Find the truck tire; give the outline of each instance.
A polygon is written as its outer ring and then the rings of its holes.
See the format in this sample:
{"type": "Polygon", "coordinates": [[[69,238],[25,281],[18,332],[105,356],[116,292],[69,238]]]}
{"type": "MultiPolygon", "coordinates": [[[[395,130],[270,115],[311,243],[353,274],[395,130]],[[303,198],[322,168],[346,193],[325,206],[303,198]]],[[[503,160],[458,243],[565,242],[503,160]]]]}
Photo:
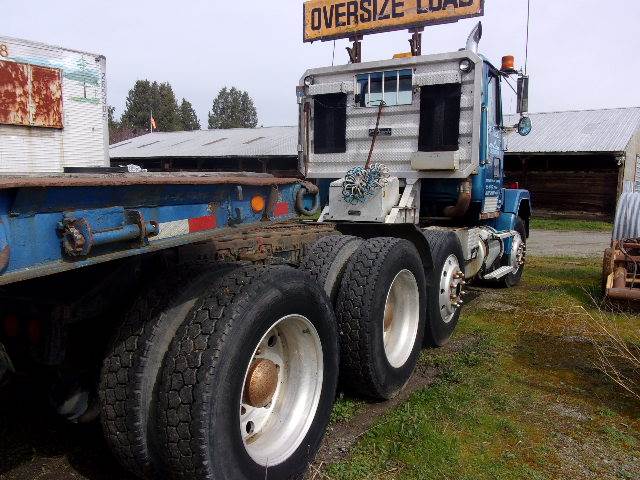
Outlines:
{"type": "Polygon", "coordinates": [[[500,286],[507,288],[511,288],[517,286],[520,282],[524,272],[526,255],[526,239],[527,241],[525,222],[519,217],[517,217],[514,226],[514,230],[518,233],[512,241],[512,251],[509,258],[514,260],[512,264],[517,270],[503,277],[498,281],[500,286]]]}
{"type": "Polygon", "coordinates": [[[424,232],[430,248],[433,262],[433,269],[427,276],[427,318],[425,334],[425,339],[427,344],[434,347],[444,346],[449,340],[457,325],[461,311],[461,304],[465,283],[463,271],[464,261],[463,253],[459,240],[453,232],[443,231],[428,231],[424,232]]]}
{"type": "Polygon", "coordinates": [[[179,268],[149,287],[135,302],[117,331],[103,362],[99,390],[101,420],[105,437],[116,457],[123,466],[136,475],[146,477],[152,476],[154,471],[150,445],[150,409],[153,391],[164,356],[177,329],[192,308],[199,294],[216,278],[231,267],[216,268],[199,266],[179,268]]]}
{"type": "Polygon", "coordinates": [[[317,452],[328,423],[336,390],[339,352],[334,315],[325,292],[305,273],[287,266],[241,267],[221,278],[198,302],[187,320],[179,329],[164,360],[161,379],[156,392],[157,445],[169,477],[189,480],[291,478],[302,474],[317,452]]]}
{"type": "Polygon", "coordinates": [[[422,345],[424,332],[425,292],[425,274],[420,255],[412,242],[396,238],[373,238],[364,242],[351,257],[344,273],[336,302],[336,315],[339,329],[341,353],[341,376],[345,386],[367,396],[380,399],[390,399],[398,393],[409,379],[415,367],[422,345]]]}
{"type": "Polygon", "coordinates": [[[309,273],[321,286],[334,305],[345,268],[350,257],[363,242],[361,238],[345,235],[332,235],[330,236],[322,237],[311,246],[301,262],[300,269],[309,273]]]}

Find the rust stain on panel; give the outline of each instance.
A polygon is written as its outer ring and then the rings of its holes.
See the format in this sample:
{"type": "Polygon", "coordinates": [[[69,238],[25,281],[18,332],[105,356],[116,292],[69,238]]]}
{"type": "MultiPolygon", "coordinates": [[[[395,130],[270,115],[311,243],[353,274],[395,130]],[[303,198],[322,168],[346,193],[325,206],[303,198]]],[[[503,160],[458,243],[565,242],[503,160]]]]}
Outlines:
{"type": "Polygon", "coordinates": [[[63,128],[62,95],[62,84],[60,71],[56,69],[8,61],[0,61],[0,124],[4,124],[56,128],[63,128]]]}
{"type": "Polygon", "coordinates": [[[32,67],[32,101],[34,108],[34,114],[32,122],[33,126],[58,128],[62,128],[62,89],[60,71],[55,69],[33,65],[32,67]]]}
{"type": "Polygon", "coordinates": [[[0,124],[25,125],[29,125],[29,65],[5,61],[0,61],[0,124]]]}

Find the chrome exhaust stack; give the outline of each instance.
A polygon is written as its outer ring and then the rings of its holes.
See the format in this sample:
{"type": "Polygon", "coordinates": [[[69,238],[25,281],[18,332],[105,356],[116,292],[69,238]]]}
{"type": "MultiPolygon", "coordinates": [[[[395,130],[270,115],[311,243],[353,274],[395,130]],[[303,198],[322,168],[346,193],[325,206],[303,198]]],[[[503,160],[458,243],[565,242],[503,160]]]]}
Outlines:
{"type": "Polygon", "coordinates": [[[479,43],[482,37],[482,22],[478,22],[478,24],[474,27],[469,36],[466,43],[466,50],[472,51],[472,52],[477,54],[479,50],[479,43]]]}

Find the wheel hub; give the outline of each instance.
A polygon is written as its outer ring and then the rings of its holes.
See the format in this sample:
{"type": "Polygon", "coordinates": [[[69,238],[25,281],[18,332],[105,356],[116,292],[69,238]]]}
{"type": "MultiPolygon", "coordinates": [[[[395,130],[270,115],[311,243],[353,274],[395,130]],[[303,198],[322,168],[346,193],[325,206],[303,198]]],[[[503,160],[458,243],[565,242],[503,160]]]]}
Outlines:
{"type": "Polygon", "coordinates": [[[321,397],[323,381],[323,357],[321,341],[315,326],[304,316],[293,314],[284,317],[274,323],[257,344],[246,367],[238,409],[238,425],[246,451],[254,461],[263,466],[276,465],[284,461],[294,453],[304,439],[313,421],[321,397]]]}
{"type": "Polygon", "coordinates": [[[512,241],[511,256],[511,265],[516,271],[522,267],[525,263],[526,249],[526,244],[524,243],[520,234],[516,233],[512,241]]]}
{"type": "Polygon", "coordinates": [[[420,315],[419,308],[419,293],[418,286],[415,276],[408,270],[401,270],[391,284],[388,292],[384,310],[383,325],[383,344],[385,353],[391,366],[395,368],[401,368],[410,356],[414,346],[418,328],[420,315]]]}
{"type": "Polygon", "coordinates": [[[278,380],[279,368],[275,363],[268,359],[257,359],[250,367],[245,385],[244,396],[245,403],[256,408],[262,408],[270,404],[272,400],[278,385],[278,380]]]}
{"type": "Polygon", "coordinates": [[[451,255],[445,260],[440,279],[440,309],[442,318],[447,324],[451,321],[457,309],[463,305],[466,294],[465,288],[466,284],[465,275],[461,268],[458,260],[455,255],[451,255]]]}

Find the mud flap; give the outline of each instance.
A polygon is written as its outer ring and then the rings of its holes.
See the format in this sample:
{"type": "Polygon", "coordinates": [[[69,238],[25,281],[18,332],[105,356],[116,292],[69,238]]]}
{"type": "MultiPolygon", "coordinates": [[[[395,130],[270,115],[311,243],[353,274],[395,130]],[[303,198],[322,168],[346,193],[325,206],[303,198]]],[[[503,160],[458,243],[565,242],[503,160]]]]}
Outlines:
{"type": "Polygon", "coordinates": [[[0,342],[0,386],[6,378],[7,374],[15,372],[13,365],[9,356],[3,344],[0,342]]]}

